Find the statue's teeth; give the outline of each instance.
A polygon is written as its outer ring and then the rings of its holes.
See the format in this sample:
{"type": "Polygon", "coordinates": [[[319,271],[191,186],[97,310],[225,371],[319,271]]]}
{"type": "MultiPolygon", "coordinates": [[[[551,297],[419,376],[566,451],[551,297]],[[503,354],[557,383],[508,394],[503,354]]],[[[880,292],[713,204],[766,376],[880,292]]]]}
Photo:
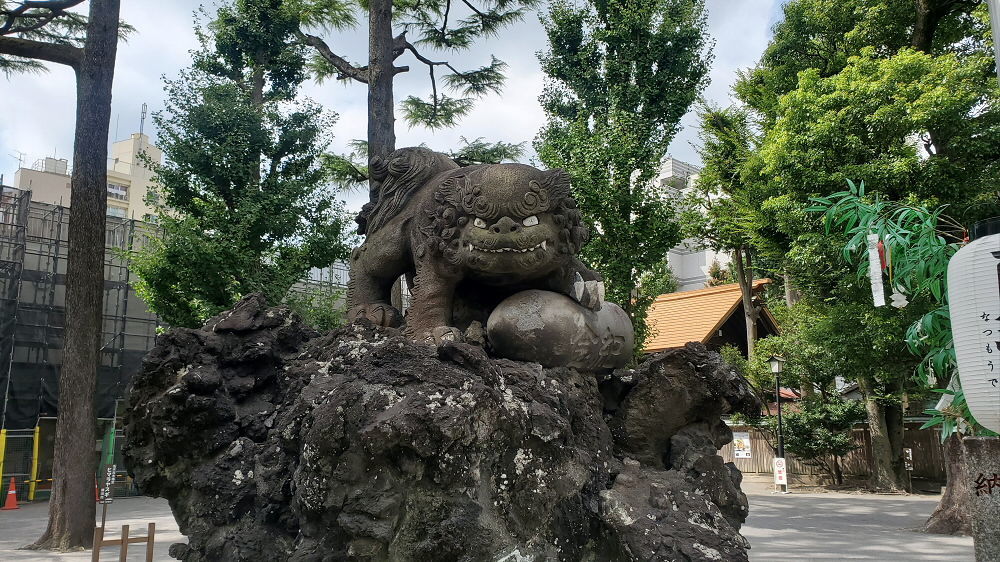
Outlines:
{"type": "Polygon", "coordinates": [[[542,250],[546,250],[546,240],[543,240],[541,243],[541,248],[542,250]]]}

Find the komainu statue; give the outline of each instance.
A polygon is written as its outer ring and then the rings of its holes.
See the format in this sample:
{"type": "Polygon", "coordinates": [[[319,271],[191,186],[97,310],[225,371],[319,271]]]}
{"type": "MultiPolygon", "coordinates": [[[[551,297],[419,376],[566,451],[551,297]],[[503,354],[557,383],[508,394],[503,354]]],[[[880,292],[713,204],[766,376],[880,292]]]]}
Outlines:
{"type": "Polygon", "coordinates": [[[621,366],[632,354],[633,332],[627,316],[618,306],[604,301],[603,278],[575,257],[588,235],[570,191],[569,177],[563,170],[543,171],[523,164],[497,164],[460,167],[445,155],[423,148],[396,149],[384,164],[372,167],[372,200],[358,217],[359,231],[368,238],[352,255],[349,288],[349,320],[367,318],[376,325],[394,327],[404,323],[401,314],[389,303],[393,282],[404,274],[413,298],[406,317],[404,333],[413,339],[440,343],[445,340],[483,342],[499,355],[556,366],[607,368],[621,366]]]}

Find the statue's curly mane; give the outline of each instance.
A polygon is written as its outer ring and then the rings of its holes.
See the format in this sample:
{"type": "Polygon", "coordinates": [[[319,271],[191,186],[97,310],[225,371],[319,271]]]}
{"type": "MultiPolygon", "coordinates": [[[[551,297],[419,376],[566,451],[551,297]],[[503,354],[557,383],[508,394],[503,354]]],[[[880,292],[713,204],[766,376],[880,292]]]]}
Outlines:
{"type": "MultiPolygon", "coordinates": [[[[480,197],[478,182],[472,177],[485,168],[479,165],[463,174],[450,177],[444,180],[434,193],[435,206],[427,210],[421,221],[419,229],[425,240],[417,250],[419,258],[427,251],[453,264],[458,262],[459,230],[468,223],[470,215],[495,218],[498,210],[493,208],[492,202],[480,197]]],[[[552,213],[555,224],[560,228],[558,246],[560,254],[575,255],[588,240],[588,232],[576,203],[571,194],[569,176],[565,171],[559,169],[539,173],[540,179],[529,181],[530,190],[521,199],[507,204],[524,215],[546,213],[552,213]]]]}
{"type": "Polygon", "coordinates": [[[445,155],[422,147],[410,147],[394,151],[385,161],[377,160],[373,162],[370,172],[370,181],[373,187],[371,195],[373,200],[365,206],[356,220],[359,225],[359,234],[373,234],[402,211],[412,194],[427,183],[436,174],[459,167],[456,163],[445,155]]]}

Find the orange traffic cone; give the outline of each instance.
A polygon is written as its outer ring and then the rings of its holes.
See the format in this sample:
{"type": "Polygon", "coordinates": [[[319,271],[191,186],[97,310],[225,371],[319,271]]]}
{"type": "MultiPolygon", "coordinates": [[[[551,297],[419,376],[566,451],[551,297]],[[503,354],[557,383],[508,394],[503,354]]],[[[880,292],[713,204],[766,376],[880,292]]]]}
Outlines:
{"type": "Polygon", "coordinates": [[[15,481],[14,477],[11,477],[10,482],[9,490],[7,494],[5,504],[0,510],[12,510],[19,509],[16,498],[16,492],[15,481]]]}

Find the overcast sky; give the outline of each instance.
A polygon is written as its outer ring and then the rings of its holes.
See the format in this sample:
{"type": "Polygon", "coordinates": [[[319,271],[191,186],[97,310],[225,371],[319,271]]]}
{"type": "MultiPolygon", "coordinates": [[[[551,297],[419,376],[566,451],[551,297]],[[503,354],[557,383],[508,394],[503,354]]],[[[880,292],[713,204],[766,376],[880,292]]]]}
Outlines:
{"type": "MultiPolygon", "coordinates": [[[[423,143],[440,151],[457,146],[460,137],[530,143],[545,120],[537,99],[544,85],[536,54],[545,47],[545,37],[536,15],[532,15],[497,38],[481,42],[474,52],[451,58],[461,68],[473,68],[488,62],[491,53],[509,64],[508,79],[502,94],[480,100],[473,111],[454,129],[435,131],[410,127],[397,120],[397,147],[423,143]]],[[[141,107],[146,102],[151,113],[163,108],[163,76],[171,78],[190,63],[189,51],[197,46],[192,28],[193,14],[200,0],[173,0],[166,2],[123,0],[122,17],[136,28],[136,33],[118,50],[110,130],[112,139],[122,139],[139,130],[141,107]]],[[[0,123],[0,168],[5,184],[12,184],[19,157],[26,168],[45,156],[71,158],[75,107],[73,72],[52,64],[48,73],[0,78],[0,99],[5,110],[0,123]]],[[[728,105],[737,70],[752,66],[763,51],[783,0],[707,0],[710,34],[715,42],[715,59],[705,97],[718,104],[728,105]]],[[[364,84],[343,84],[333,81],[320,85],[308,83],[303,93],[340,115],[334,127],[334,150],[339,150],[350,140],[366,137],[366,90],[364,84]]],[[[414,70],[397,77],[395,94],[397,101],[410,94],[426,96],[431,88],[422,65],[399,61],[414,70]]],[[[684,127],[671,146],[671,155],[694,164],[699,160],[692,144],[697,140],[692,114],[684,118],[684,127]]],[[[359,32],[330,36],[331,47],[356,62],[366,58],[367,38],[359,32]]],[[[360,207],[362,194],[347,195],[349,208],[360,207]]],[[[156,140],[156,128],[147,117],[144,131],[156,140]]]]}

